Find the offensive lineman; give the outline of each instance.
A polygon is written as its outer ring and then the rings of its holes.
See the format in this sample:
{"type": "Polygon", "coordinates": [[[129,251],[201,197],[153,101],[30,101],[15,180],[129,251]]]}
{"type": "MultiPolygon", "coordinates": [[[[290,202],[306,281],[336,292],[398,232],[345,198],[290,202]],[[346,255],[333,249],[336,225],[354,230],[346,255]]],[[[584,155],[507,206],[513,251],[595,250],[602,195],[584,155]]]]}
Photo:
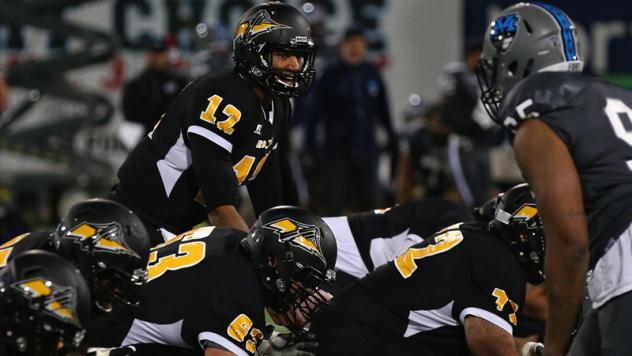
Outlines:
{"type": "Polygon", "coordinates": [[[317,335],[320,345],[318,355],[464,355],[518,355],[511,333],[519,320],[525,292],[525,280],[533,284],[542,283],[543,276],[544,239],[540,217],[528,185],[522,184],[510,189],[498,200],[493,220],[489,222],[477,222],[457,224],[446,228],[411,248],[393,261],[379,267],[334,296],[329,305],[316,319],[313,330],[317,335]]]}
{"type": "Polygon", "coordinates": [[[141,290],[141,304],[123,338],[111,340],[112,344],[137,346],[152,343],[184,348],[192,351],[203,350],[205,356],[226,355],[246,356],[254,354],[267,331],[264,318],[265,307],[276,324],[287,326],[294,332],[300,331],[326,302],[326,298],[319,290],[321,285],[334,283],[335,278],[336,242],[329,228],[320,218],[300,208],[282,206],[264,211],[254,224],[249,234],[234,229],[217,227],[205,227],[189,231],[151,249],[148,266],[148,282],[141,290]]]}
{"type": "Polygon", "coordinates": [[[362,278],[368,273],[405,252],[412,245],[420,242],[442,228],[464,221],[469,221],[472,217],[464,207],[447,199],[436,197],[428,197],[388,208],[351,214],[346,216],[322,218],[331,229],[336,239],[338,250],[338,257],[336,263],[337,276],[335,291],[358,278],[362,278]]]}

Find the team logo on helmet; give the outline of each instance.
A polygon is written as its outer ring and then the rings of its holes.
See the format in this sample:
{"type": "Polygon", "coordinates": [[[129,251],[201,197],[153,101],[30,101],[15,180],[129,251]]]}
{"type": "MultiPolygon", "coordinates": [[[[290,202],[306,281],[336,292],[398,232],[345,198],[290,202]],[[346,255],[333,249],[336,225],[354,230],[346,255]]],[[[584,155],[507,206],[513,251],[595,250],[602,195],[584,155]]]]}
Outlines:
{"type": "Polygon", "coordinates": [[[260,35],[279,29],[289,29],[292,27],[281,24],[272,20],[269,14],[266,10],[260,10],[240,24],[235,34],[234,41],[242,39],[247,42],[260,35]]]}
{"type": "Polygon", "coordinates": [[[282,242],[287,242],[306,251],[307,252],[316,256],[322,260],[325,264],[325,259],[322,252],[320,240],[320,230],[314,225],[312,225],[301,223],[289,218],[283,218],[264,225],[263,227],[274,231],[282,242]]]}
{"type": "Polygon", "coordinates": [[[509,14],[498,18],[491,23],[491,28],[489,33],[490,39],[492,43],[499,51],[503,51],[507,50],[512,43],[513,39],[517,32],[517,26],[519,18],[517,14],[509,14]]]}
{"type": "Polygon", "coordinates": [[[32,279],[18,282],[11,285],[13,289],[28,299],[30,307],[35,310],[39,310],[43,308],[44,313],[62,321],[71,323],[76,326],[81,327],[78,318],[75,314],[76,306],[76,295],[71,287],[63,287],[41,278],[32,279]]]}
{"type": "Polygon", "coordinates": [[[120,254],[125,254],[140,258],[137,253],[127,246],[124,242],[120,240],[121,233],[121,229],[118,223],[102,224],[85,223],[84,222],[75,227],[63,236],[66,238],[72,239],[77,243],[81,244],[81,248],[86,251],[91,250],[95,252],[110,252],[120,254]],[[90,244],[91,240],[95,242],[90,244]]]}
{"type": "Polygon", "coordinates": [[[502,223],[509,224],[511,219],[521,221],[530,224],[534,218],[538,215],[538,211],[537,207],[533,204],[524,204],[518,209],[513,213],[511,213],[501,209],[497,209],[496,214],[496,219],[502,223]]]}

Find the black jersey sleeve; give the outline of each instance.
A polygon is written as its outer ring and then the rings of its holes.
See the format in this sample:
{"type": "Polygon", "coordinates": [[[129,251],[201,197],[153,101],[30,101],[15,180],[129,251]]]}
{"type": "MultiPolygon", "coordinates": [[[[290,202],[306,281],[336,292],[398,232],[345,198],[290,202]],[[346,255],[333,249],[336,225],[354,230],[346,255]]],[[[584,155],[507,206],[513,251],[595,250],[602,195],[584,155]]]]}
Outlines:
{"type": "Polygon", "coordinates": [[[503,102],[500,112],[499,117],[504,127],[508,129],[511,133],[515,133],[522,122],[527,119],[536,118],[542,120],[565,142],[568,147],[573,147],[577,134],[577,122],[573,111],[575,106],[571,100],[579,88],[568,85],[559,79],[555,73],[540,73],[524,80],[511,90],[503,102]]]}
{"type": "Polygon", "coordinates": [[[211,211],[217,207],[223,205],[232,205],[236,206],[237,202],[238,188],[238,183],[233,168],[231,158],[228,152],[202,137],[198,135],[191,135],[190,139],[192,160],[193,169],[199,185],[207,211],[211,211]]]}
{"type": "Polygon", "coordinates": [[[255,179],[247,184],[248,191],[255,213],[257,216],[262,212],[272,207],[284,204],[282,193],[282,183],[279,152],[276,148],[270,152],[262,169],[255,179]]]}
{"type": "Polygon", "coordinates": [[[265,327],[264,306],[259,285],[251,283],[252,281],[237,271],[226,271],[226,281],[217,284],[212,298],[208,302],[210,307],[196,315],[194,330],[200,347],[204,348],[210,345],[217,345],[238,355],[253,355],[263,337],[265,327]]]}
{"type": "Polygon", "coordinates": [[[515,260],[506,247],[501,245],[501,241],[495,241],[489,239],[478,239],[468,247],[476,250],[470,253],[469,279],[458,292],[453,306],[452,313],[455,319],[463,322],[466,317],[471,316],[482,318],[502,328],[508,332],[513,334],[513,327],[517,326],[518,320],[518,312],[523,304],[525,289],[525,282],[524,277],[515,260]]]}
{"type": "Polygon", "coordinates": [[[376,238],[392,238],[406,230],[408,235],[413,234],[423,239],[430,236],[441,229],[459,222],[470,221],[471,217],[465,208],[444,198],[436,197],[429,197],[387,208],[352,214],[348,216],[349,226],[363,259],[370,259],[370,251],[371,241],[376,238]]]}

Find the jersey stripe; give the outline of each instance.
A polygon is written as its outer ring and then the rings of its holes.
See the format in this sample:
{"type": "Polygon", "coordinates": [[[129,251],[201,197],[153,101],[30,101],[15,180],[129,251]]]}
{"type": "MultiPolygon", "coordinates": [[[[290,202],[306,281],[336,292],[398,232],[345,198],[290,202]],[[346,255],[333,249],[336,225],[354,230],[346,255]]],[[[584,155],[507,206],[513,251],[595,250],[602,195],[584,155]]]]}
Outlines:
{"type": "Polygon", "coordinates": [[[324,217],[323,219],[332,231],[337,243],[338,257],[335,264],[335,268],[358,278],[362,278],[369,273],[369,269],[364,263],[357,245],[354,239],[353,234],[348,223],[347,217],[344,216],[340,217],[324,217]]]}
{"type": "Polygon", "coordinates": [[[199,126],[189,126],[187,133],[194,133],[206,138],[207,139],[223,148],[230,153],[232,153],[233,145],[229,141],[217,134],[203,127],[199,126]]]}
{"type": "Polygon", "coordinates": [[[227,339],[220,335],[212,332],[203,332],[198,335],[198,340],[202,346],[202,341],[210,341],[214,343],[223,347],[229,351],[239,356],[250,356],[245,351],[227,339]]]}
{"type": "Polygon", "coordinates": [[[478,317],[486,320],[492,323],[508,332],[509,334],[513,334],[513,329],[509,322],[503,319],[497,315],[488,311],[478,308],[469,307],[471,308],[466,308],[461,312],[459,317],[462,324],[466,316],[470,315],[478,317]]]}
{"type": "Polygon", "coordinates": [[[169,197],[176,183],[180,177],[192,164],[191,152],[185,144],[181,133],[176,142],[169,150],[163,159],[156,162],[157,167],[165,190],[166,196],[169,197]]]}
{"type": "Polygon", "coordinates": [[[135,344],[152,343],[166,344],[167,345],[189,348],[190,346],[182,340],[181,333],[183,320],[180,320],[174,323],[168,324],[161,324],[153,323],[137,319],[134,320],[125,338],[121,344],[123,346],[135,344]]]}
{"type": "Polygon", "coordinates": [[[445,326],[454,326],[458,325],[457,321],[452,316],[452,308],[455,301],[452,301],[441,308],[430,310],[416,310],[410,311],[408,319],[409,319],[409,323],[405,332],[404,337],[409,337],[418,333],[436,329],[445,326]]]}

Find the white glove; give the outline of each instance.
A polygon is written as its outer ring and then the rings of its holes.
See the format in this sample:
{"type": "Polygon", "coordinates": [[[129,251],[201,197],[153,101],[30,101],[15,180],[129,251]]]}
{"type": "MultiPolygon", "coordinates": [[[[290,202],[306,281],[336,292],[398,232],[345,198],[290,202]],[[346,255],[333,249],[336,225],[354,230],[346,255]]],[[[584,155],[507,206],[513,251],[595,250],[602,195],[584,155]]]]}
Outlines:
{"type": "Polygon", "coordinates": [[[260,356],[314,356],[318,345],[315,334],[310,333],[306,333],[299,336],[292,334],[287,334],[281,335],[275,332],[270,338],[262,341],[258,351],[260,356]]]}
{"type": "Polygon", "coordinates": [[[532,342],[528,342],[524,344],[521,352],[521,356],[540,356],[544,355],[544,346],[542,343],[532,342]]]}
{"type": "Polygon", "coordinates": [[[128,356],[132,355],[136,352],[136,348],[133,346],[125,346],[118,348],[88,348],[87,353],[88,356],[128,356]]]}

